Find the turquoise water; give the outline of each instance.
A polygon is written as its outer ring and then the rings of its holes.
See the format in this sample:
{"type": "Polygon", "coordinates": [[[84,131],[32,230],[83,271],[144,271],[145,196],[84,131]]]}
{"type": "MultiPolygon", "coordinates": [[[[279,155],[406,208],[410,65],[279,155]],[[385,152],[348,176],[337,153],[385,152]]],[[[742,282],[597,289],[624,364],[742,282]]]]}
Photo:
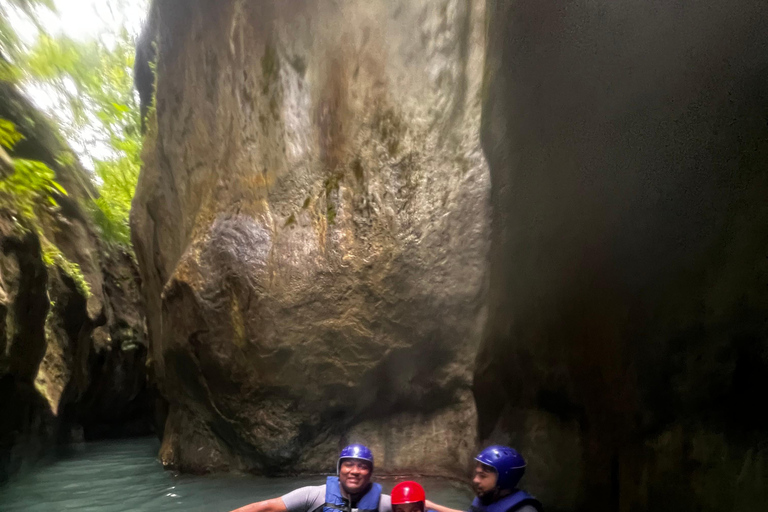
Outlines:
{"type": "MultiPolygon", "coordinates": [[[[158,444],[154,439],[129,440],[92,443],[71,450],[67,455],[13,480],[0,488],[0,509],[4,512],[56,512],[74,510],[85,512],[199,512],[225,512],[252,502],[278,496],[303,485],[318,485],[324,483],[324,477],[302,478],[261,478],[249,476],[200,476],[178,475],[164,469],[156,459],[158,444]]],[[[422,480],[428,497],[439,503],[465,510],[472,498],[468,488],[456,483],[439,480],[422,480]]],[[[396,481],[386,480],[381,483],[388,492],[396,481]]]]}

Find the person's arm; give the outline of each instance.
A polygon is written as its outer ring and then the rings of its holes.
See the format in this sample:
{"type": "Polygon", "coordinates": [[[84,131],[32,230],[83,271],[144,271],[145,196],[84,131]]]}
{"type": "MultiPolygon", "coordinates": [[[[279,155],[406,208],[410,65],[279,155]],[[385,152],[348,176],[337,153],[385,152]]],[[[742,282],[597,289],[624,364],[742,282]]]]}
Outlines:
{"type": "Polygon", "coordinates": [[[424,507],[428,510],[433,510],[436,512],[465,512],[462,510],[457,510],[454,508],[450,508],[439,505],[433,501],[428,500],[424,502],[424,507]]]}
{"type": "Polygon", "coordinates": [[[425,500],[425,508],[433,510],[436,512],[465,512],[462,511],[443,506],[430,501],[431,500],[425,500]]]}
{"type": "Polygon", "coordinates": [[[316,509],[317,506],[324,503],[325,489],[325,485],[321,486],[313,486],[303,487],[290,492],[280,497],[250,504],[232,511],[233,512],[310,512],[316,509]]]}
{"type": "Polygon", "coordinates": [[[270,499],[250,504],[232,511],[233,512],[287,512],[287,508],[282,498],[278,498],[270,499]]]}

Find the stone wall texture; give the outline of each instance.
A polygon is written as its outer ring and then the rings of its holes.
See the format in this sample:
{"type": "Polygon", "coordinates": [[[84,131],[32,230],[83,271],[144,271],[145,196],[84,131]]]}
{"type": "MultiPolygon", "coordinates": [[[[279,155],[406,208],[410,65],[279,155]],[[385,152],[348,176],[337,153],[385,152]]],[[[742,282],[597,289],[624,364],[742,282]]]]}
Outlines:
{"type": "Polygon", "coordinates": [[[523,450],[529,461],[527,484],[555,510],[643,510],[762,511],[768,502],[768,410],[761,404],[768,388],[768,122],[768,4],[756,1],[528,1],[488,1],[488,40],[482,138],[491,171],[493,226],[487,329],[474,373],[480,438],[510,442],[523,450]]]}
{"type": "Polygon", "coordinates": [[[8,195],[0,194],[0,482],[43,457],[59,442],[129,435],[145,435],[152,432],[152,392],[146,374],[147,343],[136,263],[127,251],[103,243],[88,212],[88,204],[97,193],[86,170],[82,168],[53,125],[13,84],[0,81],[0,118],[12,122],[25,138],[16,145],[9,156],[41,161],[55,171],[57,180],[68,193],[57,197],[58,207],[39,206],[36,219],[27,218],[16,211],[16,202],[8,195]]]}
{"type": "Polygon", "coordinates": [[[152,373],[168,404],[161,458],[166,465],[190,471],[242,469],[268,474],[333,471],[338,449],[349,441],[365,441],[376,450],[380,471],[455,475],[466,468],[476,437],[476,415],[471,391],[472,365],[482,334],[489,234],[489,174],[479,143],[485,18],[483,1],[368,1],[364,2],[196,0],[155,2],[149,28],[157,33],[156,110],[150,114],[142,172],[132,210],[132,230],[147,304],[152,373]]]}
{"type": "Polygon", "coordinates": [[[150,112],[142,173],[132,213],[133,233],[147,307],[152,373],[167,403],[161,459],[169,466],[191,471],[242,469],[269,474],[332,471],[337,450],[350,440],[372,444],[383,471],[464,476],[477,445],[499,440],[517,446],[530,462],[524,482],[552,511],[763,510],[768,502],[768,413],[761,400],[768,390],[768,258],[768,58],[767,3],[749,0],[672,1],[319,1],[170,0],[154,4],[145,42],[157,38],[156,110],[150,112]]]}

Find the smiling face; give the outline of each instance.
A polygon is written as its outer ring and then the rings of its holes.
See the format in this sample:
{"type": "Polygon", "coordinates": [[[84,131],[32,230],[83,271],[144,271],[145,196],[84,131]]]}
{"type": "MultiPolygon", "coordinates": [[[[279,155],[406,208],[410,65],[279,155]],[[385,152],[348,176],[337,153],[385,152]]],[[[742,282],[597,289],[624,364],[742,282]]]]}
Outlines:
{"type": "Polygon", "coordinates": [[[498,476],[495,470],[491,467],[479,462],[475,466],[473,481],[473,487],[478,497],[482,497],[495,489],[498,476]]]}
{"type": "Polygon", "coordinates": [[[370,483],[371,477],[371,465],[369,461],[358,459],[343,459],[340,465],[339,472],[339,481],[342,488],[345,492],[351,495],[358,494],[366,490],[370,483]]]}

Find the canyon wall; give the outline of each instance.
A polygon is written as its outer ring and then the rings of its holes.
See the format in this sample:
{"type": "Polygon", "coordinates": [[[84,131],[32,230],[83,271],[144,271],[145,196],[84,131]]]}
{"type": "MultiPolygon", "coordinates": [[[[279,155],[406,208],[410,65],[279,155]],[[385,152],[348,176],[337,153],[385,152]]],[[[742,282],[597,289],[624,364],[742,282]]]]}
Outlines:
{"type": "MultiPolygon", "coordinates": [[[[147,308],[152,374],[168,404],[160,457],[167,466],[189,471],[240,469],[269,474],[334,471],[338,449],[347,442],[364,441],[375,450],[380,471],[455,475],[465,470],[476,439],[476,415],[471,391],[472,367],[485,318],[484,297],[488,248],[488,171],[479,142],[485,17],[483,1],[368,1],[364,2],[197,0],[156,2],[138,54],[150,55],[149,41],[156,39],[157,58],[156,103],[149,111],[142,172],[132,210],[132,229],[147,308]]],[[[139,80],[143,98],[150,97],[152,82],[139,80]]]]}
{"type": "MultiPolygon", "coordinates": [[[[148,311],[151,370],[167,403],[161,456],[167,466],[189,471],[242,469],[268,474],[332,471],[336,452],[346,442],[365,441],[376,450],[382,471],[464,475],[477,443],[507,442],[521,449],[530,463],[523,483],[553,510],[760,510],[766,501],[768,416],[759,399],[768,390],[766,334],[768,108],[766,6],[760,2],[542,2],[524,1],[216,2],[155,2],[143,48],[157,39],[156,104],[149,112],[143,169],[132,213],[133,234],[148,311]]],[[[138,88],[149,99],[155,84],[145,78],[138,88]]]]}
{"type": "Polygon", "coordinates": [[[761,398],[768,390],[768,259],[768,31],[768,4],[749,0],[696,3],[680,1],[497,1],[487,2],[489,26],[483,114],[483,146],[490,165],[493,216],[488,323],[474,374],[480,438],[508,442],[523,450],[530,462],[526,482],[553,510],[763,510],[768,502],[768,415],[761,398]]]}
{"type": "MultiPolygon", "coordinates": [[[[89,177],[49,121],[10,83],[0,81],[0,118],[11,122],[24,137],[11,151],[9,157],[43,162],[51,168],[68,195],[56,194],[57,206],[36,204],[34,218],[20,212],[18,199],[0,190],[0,398],[0,481],[47,455],[58,442],[130,435],[145,435],[152,432],[152,394],[146,376],[147,345],[136,264],[129,253],[103,243],[94,227],[87,205],[96,194],[89,177]]],[[[13,170],[9,159],[0,174],[5,179],[13,170]]]]}

